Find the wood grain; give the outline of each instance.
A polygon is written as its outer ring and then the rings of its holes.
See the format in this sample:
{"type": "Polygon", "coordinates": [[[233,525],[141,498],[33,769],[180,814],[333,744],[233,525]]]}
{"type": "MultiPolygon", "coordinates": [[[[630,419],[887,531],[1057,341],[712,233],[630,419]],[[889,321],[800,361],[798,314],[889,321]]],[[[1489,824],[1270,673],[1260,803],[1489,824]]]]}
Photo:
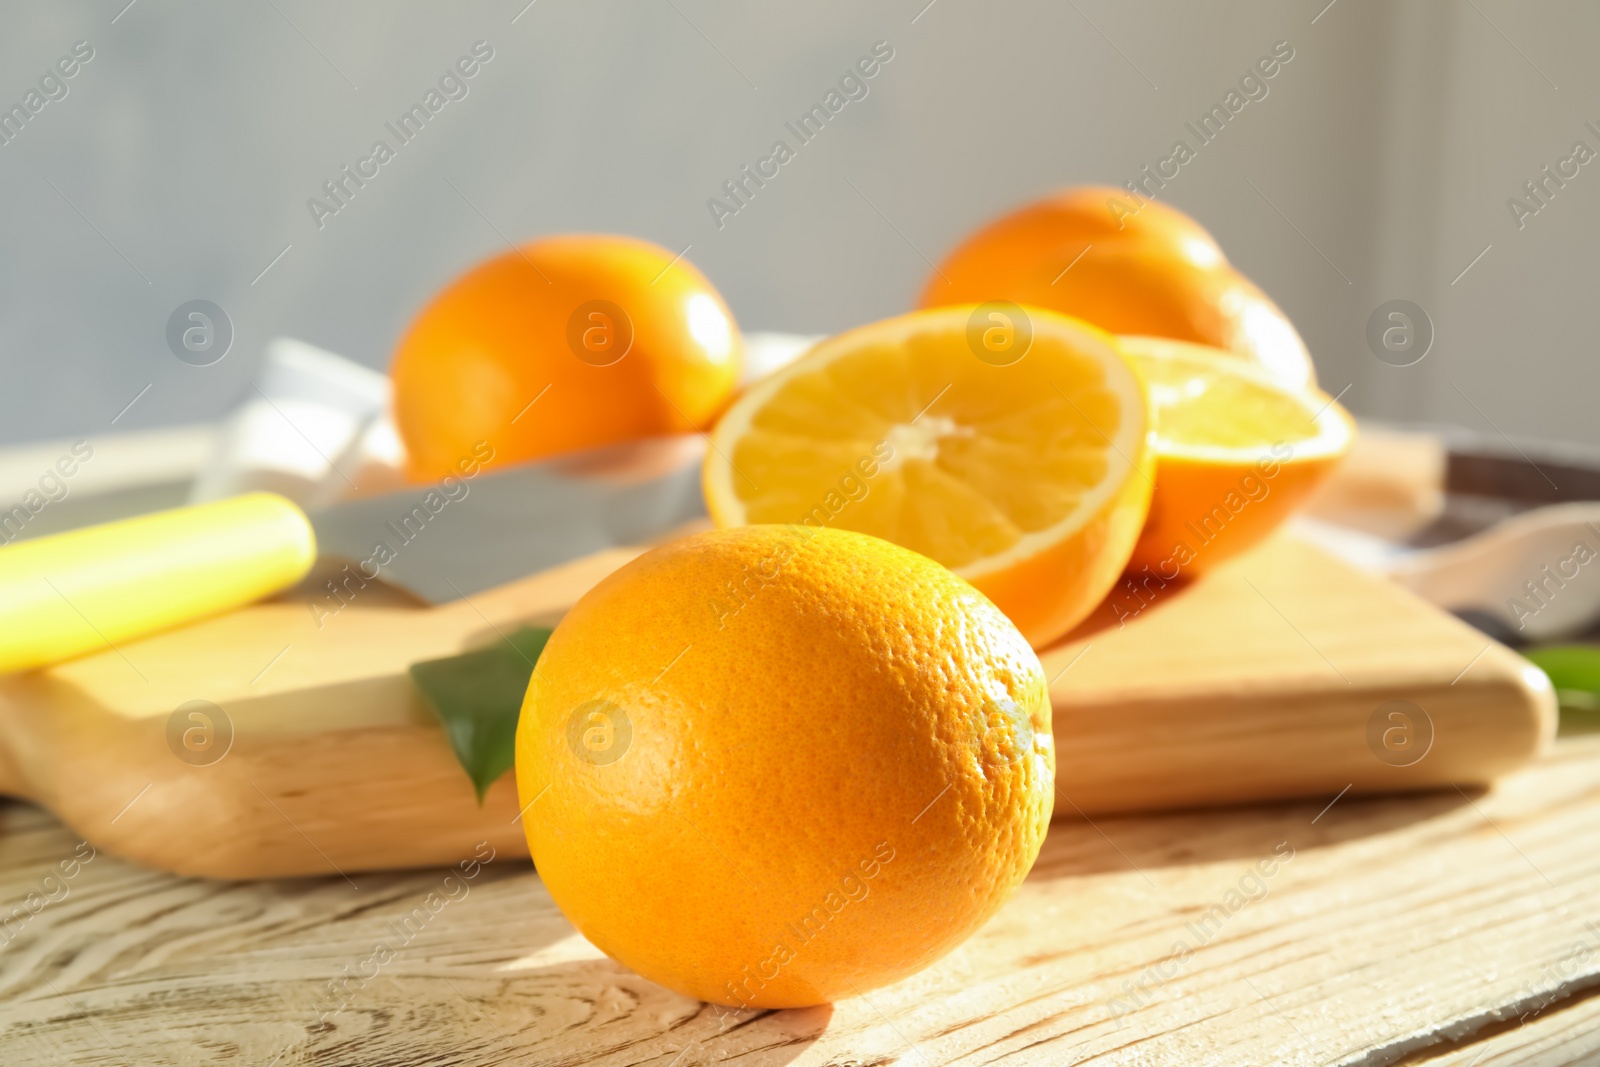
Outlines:
{"type": "Polygon", "coordinates": [[[229,884],[151,873],[100,852],[35,914],[8,921],[81,841],[47,814],[18,804],[0,812],[0,1062],[7,1064],[475,1065],[926,1064],[1362,1065],[1585,1062],[1600,1046],[1591,994],[1600,980],[1600,739],[1563,740],[1551,755],[1485,793],[1473,789],[1190,813],[1057,821],[1023,888],[978,934],[929,971],[861,998],[807,1011],[732,1013],[671,994],[600,956],[558,914],[526,861],[499,855],[452,891],[443,870],[229,884]],[[363,967],[378,941],[395,948],[386,966],[363,967]],[[428,913],[429,892],[457,898],[428,913]],[[332,993],[328,983],[370,971],[332,993]]]}
{"type": "MultiPolygon", "coordinates": [[[[36,799],[96,846],[154,868],[208,877],[272,877],[439,864],[486,840],[504,854],[526,854],[511,777],[497,781],[481,808],[434,719],[413,694],[408,664],[492,643],[521,621],[552,622],[581,594],[636,553],[616,549],[437,609],[385,602],[375,585],[334,616],[320,618],[299,600],[268,603],[94,654],[38,673],[0,678],[0,792],[36,799]],[[225,756],[204,766],[181,758],[171,731],[195,700],[210,702],[208,715],[233,731],[225,756]]],[[[1091,622],[1041,657],[1052,683],[1062,813],[1071,815],[1361,792],[1487,782],[1524,763],[1547,744],[1554,727],[1554,701],[1543,676],[1507,650],[1381,579],[1362,574],[1302,542],[1278,539],[1195,583],[1114,595],[1091,622]],[[1425,758],[1402,768],[1386,763],[1368,728],[1373,716],[1398,699],[1433,735],[1425,758]]]]}

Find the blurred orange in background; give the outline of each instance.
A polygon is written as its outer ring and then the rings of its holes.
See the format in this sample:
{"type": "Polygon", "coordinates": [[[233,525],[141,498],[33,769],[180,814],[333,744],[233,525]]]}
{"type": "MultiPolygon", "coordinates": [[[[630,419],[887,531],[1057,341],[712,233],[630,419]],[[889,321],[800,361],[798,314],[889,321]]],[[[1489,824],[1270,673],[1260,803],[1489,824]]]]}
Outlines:
{"type": "Polygon", "coordinates": [[[699,430],[707,426],[727,403],[739,375],[743,349],[737,325],[719,293],[691,263],[650,242],[612,235],[564,235],[537,240],[477,265],[442,289],[420,313],[399,343],[390,369],[395,419],[408,453],[408,477],[419,482],[448,474],[483,441],[493,447],[496,463],[512,463],[646,436],[699,430]]]}
{"type": "Polygon", "coordinates": [[[1078,317],[1116,334],[1148,335],[1211,345],[1248,358],[1292,386],[1315,381],[1310,356],[1294,327],[1269,297],[1230,265],[1210,233],[1183,212],[1118,188],[1089,186],[1067,189],[1027,205],[976,230],[942,262],[921,291],[920,308],[1003,300],[1055,310],[1078,317]]]}

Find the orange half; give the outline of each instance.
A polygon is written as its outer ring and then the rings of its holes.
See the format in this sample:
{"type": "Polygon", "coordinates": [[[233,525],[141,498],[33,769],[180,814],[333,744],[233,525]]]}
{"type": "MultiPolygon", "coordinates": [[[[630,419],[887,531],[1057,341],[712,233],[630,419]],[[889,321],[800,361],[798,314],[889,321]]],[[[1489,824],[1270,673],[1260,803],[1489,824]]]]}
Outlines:
{"type": "Polygon", "coordinates": [[[797,522],[882,536],[944,564],[988,596],[1038,649],[1064,633],[1091,611],[1120,574],[1143,524],[1153,481],[1148,404],[1143,383],[1107,333],[1074,318],[1014,304],[927,309],[864,326],[823,342],[795,362],[752,386],[725,414],[713,432],[703,475],[708,508],[718,526],[797,522]]]}
{"type": "Polygon", "coordinates": [[[1257,544],[1283,523],[1329,475],[1354,442],[1354,421],[1335,400],[1313,386],[1293,387],[1227,353],[1207,346],[1150,337],[1122,337],[1118,342],[1147,382],[1156,425],[1157,482],[1145,528],[1132,555],[1131,569],[1148,569],[1163,579],[1194,575],[1257,544]]]}

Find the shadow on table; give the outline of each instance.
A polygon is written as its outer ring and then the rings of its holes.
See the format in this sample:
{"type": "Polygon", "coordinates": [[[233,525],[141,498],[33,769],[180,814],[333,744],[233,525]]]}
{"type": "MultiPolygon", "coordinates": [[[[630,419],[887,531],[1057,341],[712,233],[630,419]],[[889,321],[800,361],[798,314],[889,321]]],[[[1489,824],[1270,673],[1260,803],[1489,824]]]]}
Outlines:
{"type": "Polygon", "coordinates": [[[1252,861],[1271,854],[1282,841],[1298,850],[1327,846],[1361,838],[1370,838],[1451,814],[1483,791],[1469,789],[1466,795],[1449,788],[1443,791],[1334,798],[1162,813],[1091,817],[1079,815],[1057,795],[1057,815],[1030,878],[1055,879],[1122,871],[1205,864],[1225,860],[1252,861]]]}

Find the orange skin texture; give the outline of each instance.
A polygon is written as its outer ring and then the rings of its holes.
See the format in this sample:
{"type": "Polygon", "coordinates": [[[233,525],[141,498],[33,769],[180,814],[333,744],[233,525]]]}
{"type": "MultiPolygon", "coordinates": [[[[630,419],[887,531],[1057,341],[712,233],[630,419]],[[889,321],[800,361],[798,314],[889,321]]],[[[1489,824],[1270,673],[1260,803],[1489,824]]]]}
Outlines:
{"type": "Polygon", "coordinates": [[[1143,334],[1208,344],[1246,357],[1296,385],[1314,381],[1310,355],[1285,314],[1257,287],[1230,265],[1210,234],[1186,214],[1158,201],[1144,201],[1142,209],[1131,193],[1112,187],[1074,187],[1034,202],[975,231],[948,256],[926,282],[917,306],[924,307],[1003,300],[1050,309],[1083,319],[1115,334],[1143,334]],[[1112,200],[1127,209],[1111,210],[1112,200]]]}
{"type": "Polygon", "coordinates": [[[1277,471],[1271,478],[1254,465],[1230,466],[1162,455],[1157,461],[1155,490],[1148,517],[1127,567],[1130,572],[1147,568],[1165,579],[1174,578],[1174,569],[1192,578],[1250,549],[1268,537],[1301,507],[1341,461],[1343,455],[1276,463],[1277,471]],[[1194,555],[1187,561],[1174,547],[1185,544],[1194,555]],[[1250,499],[1241,483],[1248,484],[1259,499],[1250,499]]]}
{"type": "Polygon", "coordinates": [[[1029,871],[1045,834],[1052,808],[1054,771],[1051,713],[1042,667],[1019,631],[975,589],[932,560],[873,537],[829,528],[761,525],[705,532],[654,549],[606,579],[580,600],[556,629],[529,683],[516,738],[516,775],[532,857],[551,896],[586,939],[639,974],[690,997],[739,1007],[799,1008],[857,995],[916,972],[950,951],[992,915],[1029,871]],[[583,708],[608,700],[628,715],[632,740],[608,763],[586,759],[583,708]]]}
{"type": "Polygon", "coordinates": [[[692,264],[647,241],[607,235],[568,235],[540,239],[479,264],[449,284],[428,303],[401,339],[390,368],[395,419],[408,453],[408,477],[419,482],[452,474],[481,440],[493,446],[497,463],[507,464],[653,435],[705,429],[732,396],[743,354],[737,326],[719,294],[692,264]],[[602,367],[578,358],[569,339],[569,321],[580,306],[592,300],[606,300],[622,309],[633,325],[632,347],[616,362],[602,367]],[[731,343],[720,355],[690,332],[689,301],[707,297],[726,319],[731,343]]]}

